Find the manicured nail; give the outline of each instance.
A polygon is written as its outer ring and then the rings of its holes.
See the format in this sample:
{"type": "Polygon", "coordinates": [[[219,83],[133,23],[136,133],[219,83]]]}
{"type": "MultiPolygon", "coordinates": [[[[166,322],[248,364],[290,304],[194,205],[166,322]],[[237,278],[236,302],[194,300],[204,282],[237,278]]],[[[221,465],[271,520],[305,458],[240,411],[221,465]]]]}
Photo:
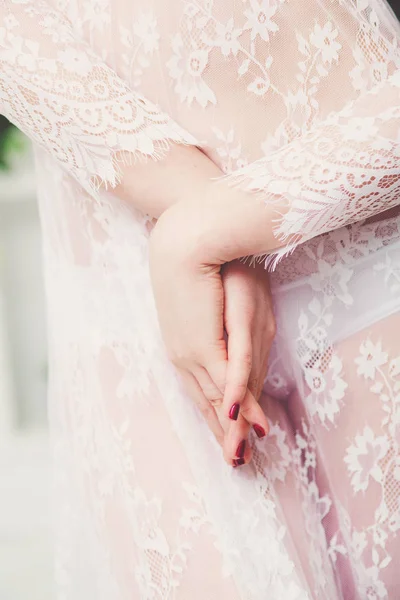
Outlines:
{"type": "Polygon", "coordinates": [[[255,424],[254,423],[253,428],[258,438],[262,438],[265,437],[266,433],[263,427],[257,424],[255,424]]]}
{"type": "Polygon", "coordinates": [[[241,406],[237,403],[236,403],[232,405],[230,410],[229,413],[229,418],[236,421],[238,418],[240,407],[241,406]]]}
{"type": "Polygon", "coordinates": [[[233,462],[233,466],[236,467],[240,466],[245,464],[245,462],[244,458],[240,458],[238,459],[234,459],[233,462]]]}
{"type": "Polygon", "coordinates": [[[243,439],[238,446],[236,453],[236,456],[239,458],[243,458],[245,453],[246,443],[245,439],[244,441],[243,439]]]}

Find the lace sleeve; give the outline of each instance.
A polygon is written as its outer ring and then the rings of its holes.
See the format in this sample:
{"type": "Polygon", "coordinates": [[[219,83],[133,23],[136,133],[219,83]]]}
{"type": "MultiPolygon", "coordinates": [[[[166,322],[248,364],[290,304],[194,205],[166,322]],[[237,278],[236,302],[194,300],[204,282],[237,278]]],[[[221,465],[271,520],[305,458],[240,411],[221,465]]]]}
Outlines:
{"type": "Polygon", "coordinates": [[[231,174],[228,179],[233,183],[238,183],[247,190],[262,193],[266,203],[275,205],[277,213],[274,234],[281,244],[286,246],[299,243],[325,232],[362,220],[382,212],[400,203],[400,71],[389,78],[316,126],[311,130],[279,150],[231,174]]]}
{"type": "Polygon", "coordinates": [[[141,95],[134,93],[116,73],[97,57],[89,45],[77,37],[69,21],[42,0],[0,0],[0,111],[4,114],[36,143],[47,150],[67,169],[71,172],[86,190],[93,193],[100,184],[115,186],[119,180],[118,161],[123,157],[129,160],[142,156],[156,158],[163,155],[171,142],[194,144],[195,140],[166,115],[141,95]]]}

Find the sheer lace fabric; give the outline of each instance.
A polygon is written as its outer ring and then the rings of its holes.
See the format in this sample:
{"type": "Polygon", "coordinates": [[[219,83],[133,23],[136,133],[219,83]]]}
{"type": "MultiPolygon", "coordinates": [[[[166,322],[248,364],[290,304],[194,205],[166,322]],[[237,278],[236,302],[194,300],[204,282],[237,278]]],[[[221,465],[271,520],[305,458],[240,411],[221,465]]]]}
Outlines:
{"type": "Polygon", "coordinates": [[[399,26],[386,4],[374,1],[176,0],[113,0],[0,1],[0,109],[32,138],[37,148],[37,166],[47,283],[50,342],[50,416],[54,441],[57,502],[57,582],[59,599],[170,600],[235,598],[249,600],[395,600],[400,596],[398,535],[400,528],[400,344],[398,340],[400,288],[399,218],[396,212],[370,219],[398,204],[400,156],[399,135],[400,77],[399,26]],[[275,266],[273,284],[279,332],[271,359],[263,403],[272,423],[268,440],[255,440],[255,464],[242,470],[228,469],[200,416],[182,391],[160,343],[147,268],[147,218],[124,207],[111,192],[119,177],[117,156],[161,159],[172,142],[199,145],[233,181],[263,196],[277,211],[276,233],[278,244],[305,241],[275,266]]]}

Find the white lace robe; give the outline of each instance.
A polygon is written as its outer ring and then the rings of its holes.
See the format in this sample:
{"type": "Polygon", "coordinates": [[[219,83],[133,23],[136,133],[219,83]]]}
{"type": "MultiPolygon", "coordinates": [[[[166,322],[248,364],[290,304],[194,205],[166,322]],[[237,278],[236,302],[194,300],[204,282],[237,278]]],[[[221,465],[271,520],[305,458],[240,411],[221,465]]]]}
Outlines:
{"type": "Polygon", "coordinates": [[[59,600],[306,600],[371,600],[400,598],[400,432],[400,218],[395,210],[377,218],[372,217],[400,204],[400,63],[398,23],[386,4],[373,0],[0,0],[0,110],[29,135],[35,144],[47,283],[50,345],[50,415],[54,448],[57,499],[57,587],[59,600]],[[111,193],[120,176],[116,156],[162,158],[171,142],[199,145],[232,180],[262,194],[270,204],[284,197],[288,210],[277,216],[276,233],[282,244],[304,241],[278,263],[272,279],[279,328],[265,388],[273,398],[265,408],[272,423],[268,439],[254,440],[255,456],[252,466],[234,470],[224,464],[219,448],[191,402],[184,396],[161,346],[147,268],[148,218],[128,209],[111,193]]]}

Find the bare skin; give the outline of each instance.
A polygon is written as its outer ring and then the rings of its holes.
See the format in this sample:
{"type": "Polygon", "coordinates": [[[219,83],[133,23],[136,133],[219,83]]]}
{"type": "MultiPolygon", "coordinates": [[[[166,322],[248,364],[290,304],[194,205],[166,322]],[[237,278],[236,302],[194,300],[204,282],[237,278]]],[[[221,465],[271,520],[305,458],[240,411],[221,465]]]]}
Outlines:
{"type": "Polygon", "coordinates": [[[256,241],[265,245],[267,213],[263,204],[251,197],[212,180],[221,176],[219,168],[199,150],[192,147],[174,146],[164,160],[126,167],[122,183],[115,191],[122,199],[158,220],[151,237],[151,266],[153,286],[161,330],[169,357],[179,371],[189,394],[197,404],[224,450],[225,460],[235,467],[251,459],[251,449],[247,441],[250,426],[254,426],[258,436],[268,433],[268,420],[258,403],[275,329],[268,275],[261,266],[252,267],[239,261],[239,257],[253,252],[239,252],[234,239],[240,234],[242,248],[249,248],[256,241]],[[231,206],[230,217],[221,239],[222,249],[216,239],[222,226],[223,214],[231,206]],[[254,221],[259,219],[262,212],[264,230],[259,232],[259,241],[253,237],[254,221]],[[246,217],[244,229],[239,221],[253,204],[258,204],[258,213],[246,217]],[[205,253],[204,241],[210,246],[205,253]]]}

